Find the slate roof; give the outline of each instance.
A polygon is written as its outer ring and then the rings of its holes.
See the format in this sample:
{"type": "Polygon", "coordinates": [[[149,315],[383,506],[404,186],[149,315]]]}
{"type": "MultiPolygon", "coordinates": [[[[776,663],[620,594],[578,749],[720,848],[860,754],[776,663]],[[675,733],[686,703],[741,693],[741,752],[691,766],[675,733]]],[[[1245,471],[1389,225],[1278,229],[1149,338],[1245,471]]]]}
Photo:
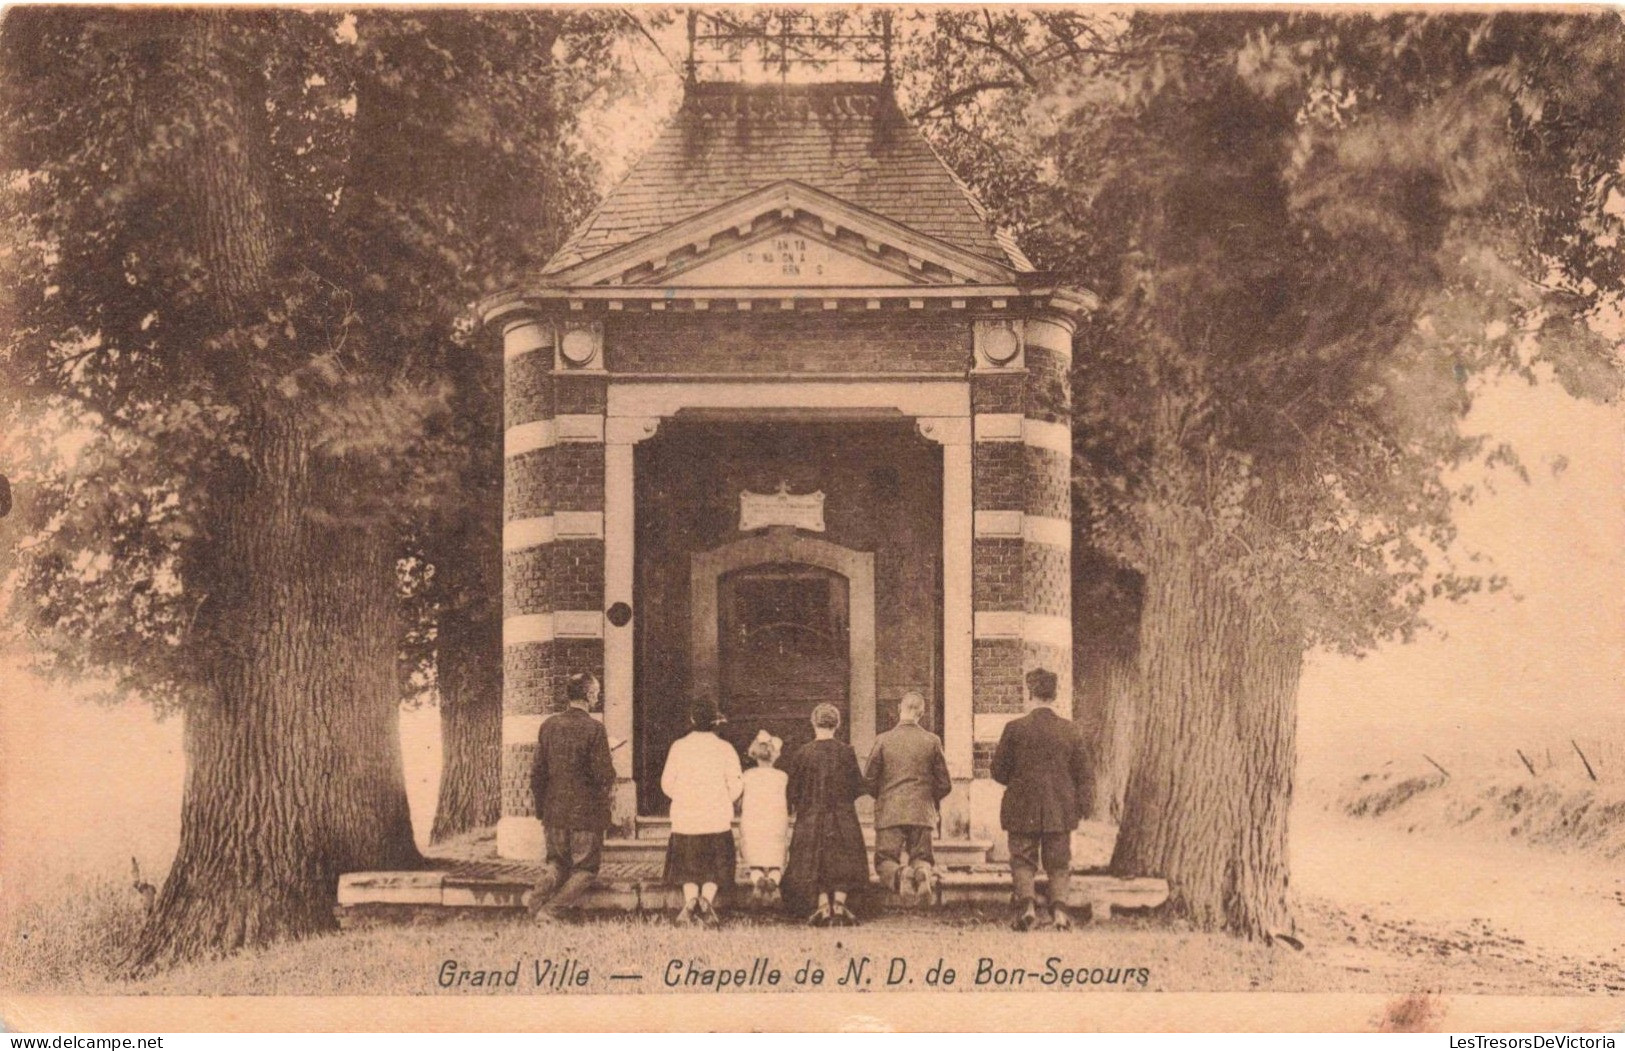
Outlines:
{"type": "Polygon", "coordinates": [[[680,111],[619,185],[581,225],[544,269],[554,273],[777,182],[793,179],[952,245],[1026,272],[1033,269],[1012,239],[993,228],[983,208],[899,110],[889,85],[847,83],[785,85],[689,84],[680,111]]]}

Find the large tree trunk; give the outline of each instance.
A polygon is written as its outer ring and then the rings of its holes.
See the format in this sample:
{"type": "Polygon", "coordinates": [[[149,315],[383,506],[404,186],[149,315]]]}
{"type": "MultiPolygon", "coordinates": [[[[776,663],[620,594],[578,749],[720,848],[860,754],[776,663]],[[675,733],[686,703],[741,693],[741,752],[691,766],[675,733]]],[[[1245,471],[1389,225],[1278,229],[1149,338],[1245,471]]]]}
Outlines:
{"type": "Polygon", "coordinates": [[[338,525],[312,514],[313,478],[334,478],[338,472],[313,466],[299,426],[279,419],[256,428],[257,452],[213,508],[213,561],[197,567],[195,579],[209,590],[197,626],[215,650],[210,691],[185,711],[186,776],[179,851],[152,916],[139,937],[133,961],[136,971],[330,929],[338,875],[349,870],[412,867],[418,863],[401,769],[395,656],[399,630],[392,558],[364,527],[338,525]]]}
{"type": "Polygon", "coordinates": [[[407,867],[418,863],[405,794],[398,730],[399,607],[392,534],[343,518],[343,510],[360,483],[335,460],[317,456],[306,423],[265,378],[302,357],[275,346],[261,356],[241,328],[263,322],[277,289],[273,273],[281,241],[265,167],[263,93],[254,64],[233,43],[228,12],[176,12],[166,17],[176,37],[169,83],[177,98],[151,98],[152,113],[182,112],[176,146],[159,152],[190,227],[222,346],[238,352],[218,372],[241,406],[246,455],[230,461],[212,481],[200,551],[184,571],[187,589],[201,598],[187,644],[207,686],[185,708],[186,778],[179,849],[162,892],[132,954],[135,971],[332,928],[337,876],[346,870],[407,867]]]}
{"type": "Polygon", "coordinates": [[[443,761],[437,806],[431,839],[437,843],[469,830],[495,825],[500,816],[500,797],[502,652],[500,610],[495,602],[480,602],[475,609],[464,608],[441,616],[437,668],[443,761]]]}
{"type": "Polygon", "coordinates": [[[1121,819],[1124,792],[1134,757],[1138,712],[1139,673],[1136,644],[1114,640],[1099,642],[1091,640],[1075,646],[1074,662],[1077,685],[1073,711],[1089,740],[1091,757],[1091,789],[1087,812],[1093,820],[1117,822],[1121,819]]]}
{"type": "Polygon", "coordinates": [[[1143,685],[1137,756],[1129,777],[1112,869],[1119,874],[1163,876],[1170,884],[1169,908],[1205,929],[1224,929],[1255,939],[1292,930],[1287,897],[1287,822],[1295,755],[1296,694],[1302,665],[1302,648],[1274,624],[1270,611],[1227,586],[1213,556],[1201,554],[1200,524],[1174,522],[1149,546],[1139,661],[1143,685]]]}

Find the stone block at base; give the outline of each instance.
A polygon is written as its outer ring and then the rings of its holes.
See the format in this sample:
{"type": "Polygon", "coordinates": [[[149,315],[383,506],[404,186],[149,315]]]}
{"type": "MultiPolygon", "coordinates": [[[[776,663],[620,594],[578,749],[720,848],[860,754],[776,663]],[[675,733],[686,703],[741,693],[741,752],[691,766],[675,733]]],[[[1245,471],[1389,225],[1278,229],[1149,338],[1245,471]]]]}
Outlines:
{"type": "Polygon", "coordinates": [[[443,903],[442,890],[444,874],[440,872],[363,872],[340,875],[337,894],[337,905],[344,906],[366,903],[387,904],[438,905],[443,903]]]}
{"type": "Polygon", "coordinates": [[[950,795],[943,799],[939,805],[941,824],[941,833],[939,838],[946,840],[971,838],[971,790],[972,778],[954,778],[950,795]]]}
{"type": "Polygon", "coordinates": [[[969,782],[970,836],[975,839],[990,841],[993,845],[989,856],[996,860],[1008,859],[1008,845],[1007,838],[1000,825],[999,810],[1005,787],[988,778],[978,778],[969,782]]]}
{"type": "Polygon", "coordinates": [[[636,836],[637,822],[637,784],[635,780],[621,777],[615,784],[611,800],[611,820],[612,826],[609,832],[610,838],[620,837],[629,838],[636,836]]]}
{"type": "MultiPolygon", "coordinates": [[[[517,873],[496,873],[484,876],[454,872],[382,872],[349,874],[341,878],[337,915],[346,927],[363,921],[422,922],[456,916],[520,914],[532,884],[517,873]]],[[[1169,891],[1165,880],[1149,878],[1124,879],[1098,873],[1074,873],[1067,904],[1094,920],[1109,919],[1114,909],[1155,907],[1165,902],[1169,891]]],[[[680,888],[625,872],[625,865],[621,875],[607,873],[594,884],[581,905],[589,912],[672,913],[683,903],[680,888]]],[[[1003,907],[1011,904],[1009,871],[993,864],[941,873],[937,904],[944,906],[1003,907]]],[[[853,905],[863,914],[893,910],[901,905],[896,896],[874,884],[858,892],[853,905]]],[[[782,913],[781,907],[748,902],[747,884],[742,881],[725,905],[725,911],[782,913]]],[[[1047,879],[1040,873],[1037,882],[1040,899],[1047,891],[1047,879]]]]}

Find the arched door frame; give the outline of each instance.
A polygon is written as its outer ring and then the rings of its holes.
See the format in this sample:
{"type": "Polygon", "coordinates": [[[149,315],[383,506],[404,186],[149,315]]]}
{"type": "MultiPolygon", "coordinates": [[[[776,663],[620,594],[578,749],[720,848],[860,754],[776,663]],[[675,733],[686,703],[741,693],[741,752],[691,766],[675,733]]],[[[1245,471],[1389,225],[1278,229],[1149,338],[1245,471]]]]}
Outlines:
{"type": "Polygon", "coordinates": [[[694,696],[716,696],[719,686],[718,589],[721,576],[749,566],[776,563],[804,564],[833,572],[848,580],[849,668],[849,741],[861,757],[867,755],[876,733],[876,645],[874,555],[778,526],[762,534],[746,537],[691,556],[691,689],[694,696]]]}

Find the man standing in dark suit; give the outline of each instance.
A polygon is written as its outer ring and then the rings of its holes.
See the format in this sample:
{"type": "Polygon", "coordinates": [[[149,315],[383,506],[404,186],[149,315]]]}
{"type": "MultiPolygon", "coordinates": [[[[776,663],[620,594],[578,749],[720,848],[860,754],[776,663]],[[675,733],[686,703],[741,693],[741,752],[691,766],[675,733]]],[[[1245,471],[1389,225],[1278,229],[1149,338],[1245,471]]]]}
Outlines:
{"type": "Polygon", "coordinates": [[[1053,712],[1058,679],[1053,672],[1037,668],[1025,676],[1029,712],[1005,725],[992,761],[992,779],[1007,787],[1001,803],[1001,825],[1008,835],[1014,894],[1018,913],[1012,927],[1021,932],[1037,925],[1033,881],[1040,863],[1048,874],[1050,903],[1055,926],[1061,930],[1072,927],[1065,908],[1070,878],[1071,834],[1081,818],[1088,771],[1083,742],[1071,721],[1053,712]]]}
{"type": "Polygon", "coordinates": [[[610,803],[615,777],[606,730],[590,713],[601,689],[593,675],[582,673],[571,676],[567,684],[568,709],[542,722],[530,780],[537,814],[545,826],[545,869],[541,880],[532,891],[529,908],[536,922],[547,922],[575,904],[590,887],[600,867],[604,835],[610,821],[610,803]]]}
{"type": "Polygon", "coordinates": [[[940,738],[919,724],[927,705],[921,692],[910,690],[900,698],[897,726],[876,738],[868,759],[865,777],[867,792],[875,798],[875,866],[882,885],[898,893],[904,904],[927,904],[934,901],[937,880],[931,836],[938,822],[937,804],[951,792],[952,784],[940,738]],[[910,864],[905,871],[900,860],[906,852],[910,864]]]}

